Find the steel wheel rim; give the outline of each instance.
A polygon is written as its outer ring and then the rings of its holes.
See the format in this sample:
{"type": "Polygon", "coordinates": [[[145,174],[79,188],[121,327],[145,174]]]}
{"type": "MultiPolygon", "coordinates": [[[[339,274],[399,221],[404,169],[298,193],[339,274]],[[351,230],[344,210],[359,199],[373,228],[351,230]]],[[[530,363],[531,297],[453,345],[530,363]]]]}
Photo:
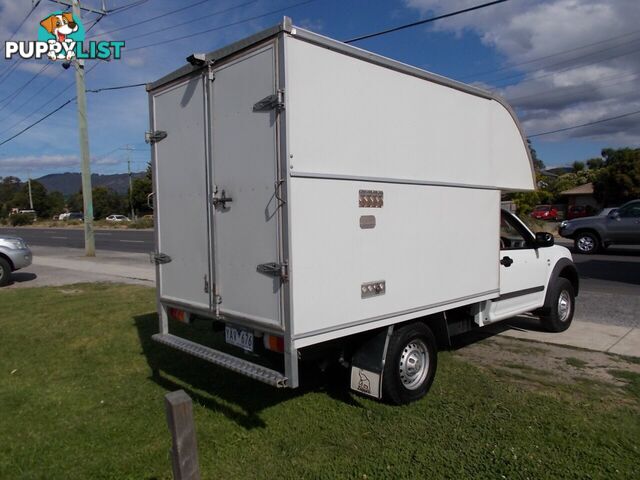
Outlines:
{"type": "Polygon", "coordinates": [[[405,346],[400,356],[399,365],[399,374],[403,386],[409,390],[414,390],[419,388],[425,381],[429,368],[429,358],[427,346],[421,339],[414,339],[405,346]]]}
{"type": "Polygon", "coordinates": [[[578,249],[584,252],[586,252],[591,251],[594,247],[594,239],[589,236],[583,236],[578,239],[578,249]]]}
{"type": "Polygon", "coordinates": [[[558,317],[561,322],[566,322],[569,317],[571,310],[571,298],[569,294],[565,289],[560,294],[558,300],[558,317]]]}

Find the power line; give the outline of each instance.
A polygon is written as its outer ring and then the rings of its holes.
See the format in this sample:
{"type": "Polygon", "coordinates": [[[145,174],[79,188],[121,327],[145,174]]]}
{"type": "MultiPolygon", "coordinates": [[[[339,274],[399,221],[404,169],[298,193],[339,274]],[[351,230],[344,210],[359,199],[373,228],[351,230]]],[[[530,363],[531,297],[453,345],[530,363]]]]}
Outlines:
{"type": "Polygon", "coordinates": [[[194,19],[171,25],[172,26],[164,28],[161,30],[156,30],[144,33],[127,38],[127,42],[136,39],[152,35],[160,32],[164,32],[168,30],[177,28],[182,26],[200,21],[206,18],[214,17],[227,12],[253,4],[258,2],[258,0],[252,0],[238,5],[214,12],[210,14],[204,15],[194,19]]]}
{"type": "Polygon", "coordinates": [[[155,46],[166,44],[185,39],[220,30],[237,25],[262,18],[294,8],[315,2],[316,0],[307,0],[261,14],[226,24],[189,34],[141,46],[132,48],[127,48],[128,52],[139,50],[155,46]]]}
{"type": "Polygon", "coordinates": [[[53,115],[72,102],[75,99],[70,99],[52,111],[35,122],[31,124],[19,132],[5,140],[0,142],[0,146],[5,144],[19,136],[40,123],[53,115]]]}
{"type": "Polygon", "coordinates": [[[49,82],[42,86],[39,90],[29,97],[21,104],[17,107],[6,117],[0,121],[0,122],[6,120],[12,113],[14,114],[19,111],[32,100],[56,80],[65,72],[62,68],[55,76],[51,78],[49,82]]]}
{"type": "Polygon", "coordinates": [[[51,63],[47,63],[35,74],[26,82],[20,87],[1,100],[0,99],[0,103],[4,102],[8,100],[4,105],[0,107],[0,111],[1,111],[13,102],[24,89],[38,77],[45,70],[50,67],[51,63]]]}
{"type": "MultiPolygon", "coordinates": [[[[54,109],[50,112],[4,141],[0,142],[0,146],[1,146],[16,138],[40,123],[53,115],[59,111],[70,103],[76,100],[76,97],[73,97],[54,109]]],[[[146,84],[131,84],[129,85],[125,85],[114,87],[109,87],[93,90],[86,90],[86,92],[97,93],[104,91],[125,89],[126,88],[132,88],[142,86],[146,84]]]]}
{"type": "Polygon", "coordinates": [[[562,132],[579,128],[589,126],[606,122],[635,115],[640,114],[640,110],[630,112],[623,114],[594,121],[578,125],[563,128],[550,131],[543,132],[531,135],[528,135],[528,138],[533,138],[562,132]]]}
{"type": "Polygon", "coordinates": [[[202,4],[209,2],[213,0],[201,0],[197,2],[175,10],[158,15],[154,17],[137,22],[105,32],[103,32],[93,36],[92,38],[95,38],[108,35],[119,31],[137,26],[148,23],[155,20],[192,8],[202,4]]]}
{"type": "Polygon", "coordinates": [[[491,2],[490,2],[459,10],[445,14],[418,21],[377,32],[360,36],[344,41],[347,44],[391,33],[416,26],[455,16],[499,4],[504,3],[509,0],[496,0],[491,2]]]}
{"type": "MultiPolygon", "coordinates": [[[[28,12],[24,19],[20,22],[18,26],[13,32],[10,37],[7,41],[11,41],[18,32],[22,27],[26,21],[39,5],[41,2],[41,0],[37,0],[35,4],[33,4],[31,8],[28,12]]],[[[2,51],[3,51],[3,53],[5,48],[3,44],[2,51]]]]}
{"type": "MultiPolygon", "coordinates": [[[[618,39],[637,34],[640,30],[636,30],[631,32],[617,36],[611,37],[607,39],[562,51],[532,59],[527,61],[509,65],[498,69],[476,73],[468,76],[461,77],[461,80],[465,80],[477,77],[500,72],[506,70],[510,70],[521,66],[562,55],[587,48],[597,45],[610,42],[618,39]]],[[[611,47],[614,48],[621,45],[611,47]]]]}

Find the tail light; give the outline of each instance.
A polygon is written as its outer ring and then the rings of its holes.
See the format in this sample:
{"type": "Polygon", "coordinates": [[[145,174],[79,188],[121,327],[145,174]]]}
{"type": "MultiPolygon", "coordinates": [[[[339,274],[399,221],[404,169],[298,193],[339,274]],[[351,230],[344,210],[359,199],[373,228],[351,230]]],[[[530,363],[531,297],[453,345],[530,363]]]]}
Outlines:
{"type": "Polygon", "coordinates": [[[276,352],[280,353],[284,353],[284,337],[267,334],[264,334],[264,345],[266,349],[276,352]]]}
{"type": "Polygon", "coordinates": [[[190,314],[187,312],[173,307],[169,307],[167,311],[169,317],[175,320],[186,324],[190,323],[190,314]]]}

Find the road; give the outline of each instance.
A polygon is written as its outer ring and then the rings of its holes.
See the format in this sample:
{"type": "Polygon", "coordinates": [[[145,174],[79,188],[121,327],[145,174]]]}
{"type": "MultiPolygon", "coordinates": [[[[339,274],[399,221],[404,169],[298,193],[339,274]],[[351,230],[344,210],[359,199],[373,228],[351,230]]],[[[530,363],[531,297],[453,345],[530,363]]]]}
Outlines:
{"type": "MultiPolygon", "coordinates": [[[[80,229],[62,228],[8,228],[0,227],[0,234],[4,233],[21,237],[30,245],[51,247],[84,248],[84,231],[80,229]]],[[[147,230],[95,230],[96,250],[102,250],[138,253],[146,253],[154,250],[154,232],[147,230]]]]}
{"type": "MultiPolygon", "coordinates": [[[[573,257],[580,275],[581,287],[577,305],[576,318],[591,322],[632,327],[640,327],[640,264],[640,247],[610,247],[605,254],[592,255],[588,256],[574,253],[573,257]]],[[[126,230],[98,230],[96,234],[96,246],[98,251],[137,253],[146,253],[154,251],[154,231],[126,230]]],[[[80,249],[84,247],[83,230],[75,229],[0,228],[0,234],[5,233],[21,236],[31,245],[62,250],[64,248],[80,249]]],[[[565,247],[572,244],[562,239],[557,242],[565,247]]]]}

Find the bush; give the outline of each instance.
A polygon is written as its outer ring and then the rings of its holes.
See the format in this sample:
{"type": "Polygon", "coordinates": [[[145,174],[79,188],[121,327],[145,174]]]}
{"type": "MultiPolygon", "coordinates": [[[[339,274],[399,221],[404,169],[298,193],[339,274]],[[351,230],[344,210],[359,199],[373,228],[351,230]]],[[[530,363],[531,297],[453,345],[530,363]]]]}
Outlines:
{"type": "Polygon", "coordinates": [[[10,215],[9,220],[12,226],[16,226],[31,225],[34,221],[33,215],[27,214],[22,214],[18,214],[10,215]]]}
{"type": "Polygon", "coordinates": [[[139,229],[154,228],[154,222],[152,218],[140,218],[135,221],[131,222],[127,224],[127,228],[132,229],[139,229]]]}

